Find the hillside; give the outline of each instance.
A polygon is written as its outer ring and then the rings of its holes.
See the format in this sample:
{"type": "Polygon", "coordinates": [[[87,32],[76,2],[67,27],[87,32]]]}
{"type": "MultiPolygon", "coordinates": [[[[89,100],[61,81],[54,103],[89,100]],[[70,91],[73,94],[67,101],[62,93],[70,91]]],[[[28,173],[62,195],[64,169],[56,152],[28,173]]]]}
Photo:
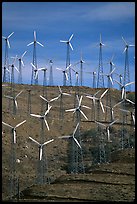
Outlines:
{"type": "MultiPolygon", "coordinates": [[[[14,157],[20,161],[15,167],[16,176],[19,180],[19,191],[26,191],[19,195],[27,196],[22,199],[34,199],[39,197],[43,188],[41,185],[37,186],[35,181],[38,170],[37,170],[39,158],[38,146],[29,139],[29,136],[39,142],[43,139],[43,142],[53,139],[55,140],[43,148],[43,153],[47,168],[46,176],[50,181],[50,185],[46,184],[44,188],[46,192],[46,197],[44,193],[44,199],[50,201],[69,199],[74,201],[78,201],[78,196],[83,201],[111,200],[115,201],[120,200],[127,200],[131,201],[134,200],[134,162],[134,135],[135,137],[134,127],[131,123],[131,117],[129,112],[126,117],[126,124],[124,124],[124,149],[121,151],[121,140],[120,136],[123,125],[122,120],[122,111],[118,110],[121,106],[116,107],[114,113],[115,119],[119,119],[110,130],[112,142],[108,144],[104,129],[100,133],[104,135],[106,148],[106,163],[100,164],[98,152],[99,140],[96,133],[97,129],[97,124],[94,122],[92,101],[88,98],[85,97],[85,94],[94,94],[99,90],[86,87],[79,87],[79,95],[83,95],[82,104],[91,107],[91,109],[82,108],[82,112],[88,117],[88,121],[81,115],[80,130],[83,153],[83,161],[85,169],[85,174],[68,174],[68,165],[69,141],[64,139],[59,139],[58,136],[68,135],[72,134],[77,124],[75,117],[72,112],[66,112],[65,111],[61,118],[60,113],[63,113],[60,109],[60,99],[56,100],[51,103],[52,107],[46,118],[48,122],[50,130],[48,131],[45,125],[41,130],[41,119],[30,116],[28,109],[28,90],[31,89],[31,113],[40,115],[44,113],[47,107],[46,102],[41,99],[39,95],[43,96],[49,100],[58,96],[59,94],[59,87],[44,87],[44,95],[42,86],[19,85],[15,84],[15,95],[19,93],[22,89],[24,91],[17,97],[18,107],[16,114],[13,114],[13,105],[11,99],[7,99],[4,95],[11,95],[10,87],[2,87],[2,121],[14,126],[23,121],[26,120],[24,124],[17,128],[17,141],[14,153],[15,153],[14,157]],[[105,171],[111,169],[107,174],[108,179],[106,182],[106,172],[101,172],[105,167],[105,171]],[[107,195],[103,194],[105,188],[107,192],[107,195]],[[120,190],[121,188],[121,194],[117,195],[120,190]],[[31,187],[29,190],[23,190],[31,187]],[[74,194],[70,196],[73,190],[74,194]],[[113,190],[113,196],[110,195],[113,190]],[[112,185],[112,189],[108,186],[112,185]],[[96,192],[92,190],[96,188],[96,192]],[[118,189],[116,184],[120,187],[118,189]],[[91,188],[89,190],[89,184],[91,188]]],[[[12,158],[11,153],[12,149],[11,142],[12,135],[9,127],[2,125],[2,199],[5,200],[9,199],[9,179],[11,174],[10,167],[12,158]]],[[[62,100],[63,104],[62,108],[65,110],[74,108],[75,96],[78,87],[68,87],[61,87],[62,91],[71,94],[71,96],[64,95],[62,100]]],[[[121,100],[121,95],[120,91],[114,89],[110,89],[111,101],[113,105],[117,103],[121,100]]],[[[110,121],[109,110],[107,117],[100,109],[99,121],[106,124],[110,121]]],[[[133,106],[127,103],[126,108],[131,111],[133,110],[133,106]]],[[[105,89],[99,89],[101,90],[97,95],[99,98],[105,89]]],[[[106,105],[106,95],[102,99],[102,103],[106,105]]],[[[17,195],[17,189],[15,193],[17,195]]]]}

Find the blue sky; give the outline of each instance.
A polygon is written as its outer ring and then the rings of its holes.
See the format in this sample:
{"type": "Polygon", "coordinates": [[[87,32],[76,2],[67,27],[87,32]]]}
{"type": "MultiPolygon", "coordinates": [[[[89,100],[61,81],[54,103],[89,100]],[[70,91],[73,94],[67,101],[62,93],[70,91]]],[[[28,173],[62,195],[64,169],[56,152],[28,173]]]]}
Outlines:
{"type": "MultiPolygon", "coordinates": [[[[109,73],[110,66],[106,64],[111,58],[113,54],[115,55],[113,61],[116,66],[115,72],[123,75],[124,73],[125,53],[123,53],[124,47],[125,46],[121,36],[123,36],[128,44],[135,44],[135,2],[2,2],[2,36],[8,36],[11,32],[15,33],[9,38],[11,47],[9,50],[9,57],[17,55],[21,56],[25,50],[27,52],[23,59],[25,66],[23,68],[23,83],[31,83],[31,67],[30,63],[32,62],[33,47],[32,45],[27,47],[27,44],[33,41],[33,32],[36,31],[38,41],[44,45],[44,47],[37,45],[37,61],[38,67],[45,67],[48,69],[47,74],[47,78],[49,78],[49,70],[50,66],[47,59],[53,59],[53,75],[54,85],[63,85],[62,73],[56,69],[56,67],[65,68],[66,60],[66,44],[59,41],[61,40],[68,40],[72,33],[74,35],[71,41],[74,50],[70,52],[70,57],[71,65],[79,61],[81,50],[83,54],[83,59],[87,63],[83,64],[84,73],[83,76],[83,84],[86,86],[92,86],[92,75],[85,72],[90,72],[97,71],[99,58],[99,47],[96,46],[100,39],[100,32],[102,36],[102,42],[107,45],[103,49],[103,69],[105,74],[109,73]]],[[[129,50],[129,59],[130,81],[135,81],[135,48],[131,47],[129,50]]],[[[43,72],[39,73],[39,84],[42,84],[43,72]]],[[[2,39],[3,62],[4,64],[4,55],[5,43],[2,39]]],[[[72,72],[72,84],[75,85],[75,76],[72,72]]],[[[80,65],[78,65],[74,68],[78,71],[80,70],[80,65]]],[[[114,74],[113,78],[119,80],[118,76],[114,74]]],[[[105,86],[107,86],[107,80],[105,76],[105,86]]],[[[131,89],[134,90],[135,85],[131,85],[131,89]]],[[[114,88],[120,87],[115,83],[114,88]]],[[[14,79],[17,81],[17,72],[14,79]]],[[[11,58],[9,62],[12,62],[11,58]]],[[[15,66],[18,66],[17,62],[15,66]]]]}

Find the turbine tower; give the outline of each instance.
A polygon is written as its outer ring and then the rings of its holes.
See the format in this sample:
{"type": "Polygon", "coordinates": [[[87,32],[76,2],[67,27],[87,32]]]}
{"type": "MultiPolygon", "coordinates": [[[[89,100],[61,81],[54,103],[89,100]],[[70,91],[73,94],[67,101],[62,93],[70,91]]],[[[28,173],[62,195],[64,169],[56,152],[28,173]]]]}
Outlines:
{"type": "Polygon", "coordinates": [[[25,51],[22,55],[21,57],[17,57],[19,62],[19,70],[18,68],[19,72],[18,79],[18,84],[22,84],[22,66],[24,66],[24,63],[22,59],[26,53],[28,51],[25,51]]]}
{"type": "Polygon", "coordinates": [[[83,162],[83,152],[81,146],[81,140],[80,129],[81,113],[85,119],[88,120],[87,116],[84,113],[81,109],[83,107],[89,109],[91,109],[87,106],[83,105],[81,105],[83,96],[79,97],[81,98],[79,99],[78,95],[76,95],[78,104],[76,108],[65,110],[66,112],[73,111],[73,114],[76,114],[76,124],[77,124],[75,129],[73,133],[73,137],[75,133],[75,138],[78,138],[78,141],[71,140],[69,151],[69,158],[70,162],[69,173],[85,173],[85,170],[83,162]],[[77,142],[77,146],[76,144],[77,142]]]}
{"type": "MultiPolygon", "coordinates": [[[[124,76],[124,82],[123,80],[124,85],[130,82],[130,77],[129,64],[129,60],[128,53],[129,47],[134,47],[135,45],[128,44],[122,36],[122,40],[123,40],[125,44],[125,48],[123,52],[124,53],[125,51],[125,61],[124,76]]],[[[126,88],[127,91],[131,91],[131,86],[129,86],[127,87],[126,88]]]]}
{"type": "Polygon", "coordinates": [[[100,33],[100,37],[99,50],[99,62],[98,73],[97,84],[97,88],[104,88],[104,76],[102,75],[103,73],[103,69],[102,54],[102,47],[106,45],[102,43],[101,35],[100,33]]]}
{"type": "Polygon", "coordinates": [[[4,82],[10,82],[10,75],[8,69],[9,71],[9,64],[8,51],[9,47],[10,49],[10,45],[9,38],[15,33],[13,32],[9,35],[7,36],[9,37],[6,37],[2,36],[3,39],[5,39],[5,51],[4,66],[3,81],[4,82]]]}
{"type": "Polygon", "coordinates": [[[54,85],[53,82],[53,69],[52,64],[53,66],[53,61],[51,60],[49,61],[50,65],[50,69],[49,82],[49,86],[53,86],[54,85]]]}
{"type": "MultiPolygon", "coordinates": [[[[33,51],[33,61],[32,63],[36,68],[37,71],[37,63],[36,48],[36,44],[38,44],[43,47],[45,46],[43,45],[39,42],[36,40],[36,31],[34,31],[34,41],[28,44],[27,46],[31,46],[30,45],[34,44],[33,51]]],[[[36,73],[33,66],[32,67],[32,72],[31,81],[31,85],[36,84],[34,85],[38,85],[38,74],[37,76],[35,75],[36,73]]]]}
{"type": "Polygon", "coordinates": [[[2,124],[6,125],[7,127],[11,128],[11,148],[9,160],[10,166],[10,179],[9,188],[10,198],[11,200],[13,196],[17,194],[16,183],[17,183],[16,170],[16,128],[25,123],[26,121],[25,119],[24,121],[18,124],[14,127],[2,121],[2,124]]]}
{"type": "MultiPolygon", "coordinates": [[[[60,40],[60,42],[62,42],[66,43],[67,47],[67,51],[66,62],[66,70],[67,68],[70,64],[70,48],[71,48],[73,52],[73,48],[70,42],[73,36],[73,34],[72,34],[69,39],[70,40],[65,41],[67,40],[63,41],[65,40],[60,40]]],[[[69,77],[70,87],[72,84],[71,75],[71,71],[69,68],[69,77]]]]}
{"type": "MultiPolygon", "coordinates": [[[[31,137],[29,137],[29,139],[38,145],[39,151],[38,167],[38,173],[36,183],[38,184],[42,184],[49,183],[49,179],[47,175],[48,172],[47,159],[44,153],[45,153],[44,150],[44,146],[54,141],[54,139],[48,140],[50,141],[43,142],[43,141],[40,143],[36,141],[36,140],[31,137]]],[[[41,132],[43,135],[43,128],[42,126],[41,132]]]]}

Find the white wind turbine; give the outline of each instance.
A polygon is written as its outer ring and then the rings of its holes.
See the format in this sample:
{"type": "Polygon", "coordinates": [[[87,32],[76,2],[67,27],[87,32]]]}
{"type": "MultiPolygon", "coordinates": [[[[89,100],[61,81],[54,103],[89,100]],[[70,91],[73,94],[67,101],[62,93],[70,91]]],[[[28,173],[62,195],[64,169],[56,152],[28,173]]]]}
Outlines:
{"type": "Polygon", "coordinates": [[[126,98],[126,92],[125,88],[130,85],[136,82],[130,82],[126,84],[125,85],[121,83],[114,79],[114,81],[118,83],[121,87],[122,95],[122,99],[126,98]]]}
{"type": "MultiPolygon", "coordinates": [[[[129,60],[128,53],[129,47],[134,47],[135,45],[128,44],[124,38],[122,37],[123,42],[124,40],[125,47],[123,53],[125,53],[125,62],[124,77],[124,85],[130,82],[130,75],[129,64],[129,60]]],[[[130,89],[129,86],[128,89],[130,89]]]]}
{"type": "MultiPolygon", "coordinates": [[[[34,31],[34,41],[28,44],[27,46],[29,46],[33,44],[34,44],[33,51],[33,63],[32,63],[36,68],[37,70],[37,64],[36,49],[36,44],[38,44],[43,47],[45,46],[43,45],[38,41],[36,39],[36,31],[34,31]]],[[[32,73],[31,80],[31,84],[33,84],[33,81],[35,85],[38,84],[38,78],[34,78],[34,72],[33,74],[34,70],[33,71],[34,67],[32,65],[32,73]]]]}
{"type": "Polygon", "coordinates": [[[42,158],[42,153],[44,145],[48,144],[49,143],[54,141],[54,139],[52,139],[43,143],[44,144],[41,144],[34,139],[30,137],[28,138],[31,140],[37,144],[38,144],[39,148],[39,159],[41,162],[42,158]]]}
{"type": "Polygon", "coordinates": [[[104,124],[97,121],[94,122],[101,126],[106,128],[107,135],[108,139],[108,142],[112,142],[110,139],[110,128],[117,120],[118,122],[118,119],[114,121],[107,125],[104,124]]]}
{"type": "Polygon", "coordinates": [[[22,57],[18,57],[17,55],[17,57],[19,61],[19,70],[18,83],[21,84],[22,84],[22,66],[24,66],[23,58],[27,52],[26,50],[21,56],[22,57]]]}
{"type": "MultiPolygon", "coordinates": [[[[60,40],[60,42],[66,43],[67,47],[67,51],[66,62],[66,69],[70,64],[70,47],[73,52],[73,48],[71,43],[69,42],[72,40],[73,34],[72,34],[69,39],[64,41],[65,40],[60,40]]],[[[69,68],[70,85],[71,85],[72,81],[71,83],[71,71],[69,68]]]]}
{"type": "Polygon", "coordinates": [[[108,88],[112,87],[110,85],[110,81],[113,86],[112,73],[114,72],[115,68],[109,73],[107,74],[100,74],[106,76],[108,79],[108,84],[107,88],[108,88]]]}
{"type": "Polygon", "coordinates": [[[36,31],[34,31],[34,41],[33,41],[30,43],[26,45],[29,46],[33,44],[37,44],[36,43],[43,47],[44,47],[44,45],[40,43],[40,42],[36,40],[36,31]]]}
{"type": "Polygon", "coordinates": [[[4,67],[3,82],[7,82],[9,80],[10,82],[10,75],[5,71],[8,71],[9,73],[9,66],[8,59],[9,61],[8,52],[8,48],[10,48],[9,38],[13,35],[14,32],[13,32],[9,35],[7,36],[9,37],[2,36],[2,37],[5,41],[5,52],[4,67]],[[8,74],[8,76],[6,75],[8,74]]]}
{"type": "Polygon", "coordinates": [[[46,101],[49,107],[50,103],[58,99],[58,96],[50,100],[49,100],[44,97],[40,95],[40,99],[41,98],[45,101],[46,101]]]}
{"type": "Polygon", "coordinates": [[[67,69],[58,68],[58,67],[55,69],[62,71],[63,75],[63,86],[66,86],[66,79],[68,82],[69,77],[68,79],[68,70],[70,69],[71,65],[70,63],[66,68],[67,69]]]}
{"type": "Polygon", "coordinates": [[[70,96],[72,95],[64,92],[63,92],[60,86],[58,86],[59,90],[59,93],[58,98],[62,97],[63,95],[70,96]]]}
{"type": "Polygon", "coordinates": [[[43,70],[47,70],[48,69],[43,67],[38,69],[33,63],[30,64],[33,66],[35,75],[34,74],[34,79],[37,79],[38,77],[38,72],[42,70],[43,72],[43,70]]]}
{"type": "Polygon", "coordinates": [[[48,123],[46,119],[46,117],[50,110],[52,106],[48,105],[48,109],[46,111],[44,115],[42,115],[30,114],[30,115],[41,119],[44,120],[48,130],[49,132],[49,127],[48,123]]]}
{"type": "Polygon", "coordinates": [[[16,128],[25,123],[26,121],[25,119],[24,121],[18,124],[14,127],[2,121],[2,125],[3,124],[11,128],[12,129],[13,137],[13,141],[15,145],[16,141],[16,128]]]}
{"type": "MultiPolygon", "coordinates": [[[[109,89],[106,89],[101,95],[99,98],[95,97],[95,95],[91,96],[85,96],[91,99],[93,99],[93,100],[94,105],[96,100],[97,101],[99,102],[103,112],[104,114],[105,112],[102,101],[101,100],[109,89]]],[[[99,92],[98,90],[97,94],[99,92]]]]}
{"type": "Polygon", "coordinates": [[[10,47],[11,47],[9,42],[9,38],[15,33],[13,32],[9,35],[7,36],[9,37],[2,36],[3,39],[5,39],[6,43],[10,49],[10,47]]]}
{"type": "Polygon", "coordinates": [[[73,113],[78,112],[79,112],[83,115],[86,120],[88,120],[88,118],[87,117],[81,109],[81,107],[87,108],[88,109],[92,109],[90,107],[83,105],[81,105],[82,100],[83,96],[80,97],[80,100],[77,94],[76,96],[78,101],[78,106],[75,108],[66,110],[64,111],[69,112],[73,111],[73,113]]]}
{"type": "Polygon", "coordinates": [[[126,101],[134,105],[136,104],[132,101],[126,98],[126,97],[125,95],[124,99],[123,99],[119,102],[116,104],[115,103],[115,107],[122,103],[126,101]]]}
{"type": "Polygon", "coordinates": [[[72,135],[64,136],[60,136],[57,138],[67,139],[72,138],[78,146],[80,148],[82,148],[78,141],[75,137],[75,134],[79,125],[79,123],[78,123],[75,128],[72,135]]]}
{"type": "Polygon", "coordinates": [[[123,109],[118,109],[126,113],[130,113],[131,115],[131,117],[133,121],[133,122],[135,126],[135,110],[131,111],[123,109]]]}
{"type": "Polygon", "coordinates": [[[19,92],[15,97],[11,96],[3,95],[7,98],[12,99],[17,110],[18,108],[17,98],[23,91],[23,90],[19,92]]]}

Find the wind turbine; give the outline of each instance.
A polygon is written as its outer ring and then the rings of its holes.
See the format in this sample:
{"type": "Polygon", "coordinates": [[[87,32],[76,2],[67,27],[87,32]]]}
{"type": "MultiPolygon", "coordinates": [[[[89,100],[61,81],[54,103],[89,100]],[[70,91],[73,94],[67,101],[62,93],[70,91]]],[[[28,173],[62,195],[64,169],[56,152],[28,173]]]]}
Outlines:
{"type": "Polygon", "coordinates": [[[75,134],[78,128],[79,124],[80,123],[78,123],[75,128],[72,135],[66,136],[60,136],[57,138],[67,139],[68,138],[72,138],[78,146],[80,148],[82,148],[80,144],[76,138],[75,139],[75,134]]]}
{"type": "Polygon", "coordinates": [[[44,145],[48,144],[49,143],[54,141],[54,139],[52,139],[43,143],[44,144],[41,144],[31,137],[29,137],[29,139],[36,143],[37,145],[38,143],[39,149],[39,159],[41,162],[42,158],[42,153],[44,145]]]}
{"type": "Polygon", "coordinates": [[[135,125],[135,110],[131,111],[123,109],[118,109],[126,113],[130,113],[131,115],[132,120],[134,125],[135,125]]]}
{"type": "Polygon", "coordinates": [[[12,87],[15,81],[14,80],[14,67],[19,74],[19,71],[15,65],[16,59],[17,59],[17,55],[14,57],[10,57],[14,59],[13,60],[12,64],[9,64],[9,67],[11,67],[11,81],[12,87]]]}
{"type": "MultiPolygon", "coordinates": [[[[36,68],[37,70],[37,64],[36,49],[36,44],[38,44],[42,47],[44,47],[44,45],[40,43],[40,42],[36,40],[36,31],[34,31],[34,41],[28,44],[27,46],[29,46],[33,44],[34,44],[33,51],[33,62],[32,63],[36,68]]],[[[34,72],[34,68],[32,65],[32,73],[31,82],[31,86],[34,82],[35,85],[38,84],[38,78],[35,79],[34,72]]]]}
{"type": "Polygon", "coordinates": [[[68,75],[68,71],[71,66],[71,65],[70,63],[66,69],[58,68],[55,69],[62,71],[63,75],[63,86],[66,86],[66,79],[68,82],[69,78],[68,75]]]}
{"type": "Polygon", "coordinates": [[[98,90],[95,94],[92,95],[90,94],[87,95],[86,93],[86,97],[92,100],[92,103],[93,105],[91,110],[94,110],[94,121],[96,117],[95,111],[95,107],[96,95],[102,90],[98,90]]]}
{"type": "Polygon", "coordinates": [[[16,109],[18,109],[17,97],[23,92],[23,90],[21,91],[15,96],[10,96],[4,95],[4,97],[8,98],[13,100],[13,111],[15,115],[16,113],[16,109]]]}
{"type": "Polygon", "coordinates": [[[9,73],[6,72],[7,69],[7,72],[9,67],[8,56],[8,50],[10,47],[10,45],[9,38],[15,33],[13,32],[9,34],[8,37],[2,36],[2,37],[5,41],[5,53],[4,66],[3,81],[4,82],[10,82],[10,77],[9,73]]]}
{"type": "Polygon", "coordinates": [[[122,97],[122,99],[126,98],[126,86],[128,86],[136,82],[130,82],[126,84],[125,85],[121,83],[116,80],[113,81],[117,82],[121,87],[122,97]]]}
{"type": "MultiPolygon", "coordinates": [[[[59,117],[62,121],[63,119],[64,114],[63,101],[63,96],[70,96],[72,95],[64,92],[63,92],[60,86],[58,86],[59,90],[59,94],[57,98],[58,100],[60,97],[60,112],[59,117]]],[[[62,124],[62,123],[61,122],[61,124],[62,124]]]]}
{"type": "Polygon", "coordinates": [[[108,140],[108,142],[112,142],[110,139],[110,128],[117,120],[118,122],[118,119],[114,121],[107,125],[104,124],[97,121],[94,122],[101,126],[106,128],[108,140]]]}
{"type": "MultiPolygon", "coordinates": [[[[125,53],[125,62],[124,77],[124,82],[123,80],[124,85],[130,82],[130,75],[129,66],[129,62],[128,53],[129,47],[133,47],[136,45],[128,44],[124,38],[123,37],[122,35],[122,39],[125,45],[125,47],[123,53],[125,53]]],[[[128,88],[129,90],[130,92],[130,87],[128,88]]]]}
{"type": "Polygon", "coordinates": [[[104,79],[103,75],[100,74],[103,74],[103,69],[102,54],[102,47],[106,45],[103,43],[102,42],[102,38],[100,33],[99,51],[99,60],[98,75],[97,84],[97,88],[104,88],[104,79]]]}
{"type": "MultiPolygon", "coordinates": [[[[81,107],[87,108],[88,109],[92,109],[90,107],[83,105],[81,105],[82,100],[83,96],[79,97],[81,98],[79,99],[78,95],[76,95],[78,103],[78,106],[75,108],[66,110],[64,111],[69,112],[73,111],[73,113],[74,113],[78,112],[82,114],[87,121],[89,119],[87,117],[81,109],[81,107]]],[[[79,119],[78,120],[79,122],[79,119]]]]}
{"type": "Polygon", "coordinates": [[[3,124],[11,128],[12,130],[13,138],[13,142],[15,145],[16,141],[16,128],[25,123],[26,121],[25,119],[24,121],[18,124],[14,127],[2,121],[2,125],[3,124]]]}
{"type": "Polygon", "coordinates": [[[22,60],[25,55],[27,52],[26,50],[21,56],[22,57],[19,57],[17,56],[19,63],[19,70],[18,83],[21,84],[22,84],[22,66],[24,66],[24,64],[23,60],[22,60]]]}
{"type": "MultiPolygon", "coordinates": [[[[67,47],[67,51],[66,62],[66,69],[70,64],[70,47],[73,52],[73,48],[71,43],[69,42],[72,40],[73,34],[72,34],[69,39],[64,41],[65,40],[60,40],[60,42],[66,43],[67,47]]],[[[70,85],[72,85],[71,76],[71,72],[69,69],[69,73],[70,85]]]]}
{"type": "Polygon", "coordinates": [[[53,86],[53,69],[52,64],[53,66],[53,61],[51,60],[49,60],[50,65],[50,69],[49,82],[49,86],[53,86]]]}
{"type": "MultiPolygon", "coordinates": [[[[38,69],[32,62],[31,64],[34,69],[34,79],[38,81],[38,72],[42,70],[42,71],[46,71],[47,69],[48,68],[43,68],[43,67],[38,69]]],[[[43,82],[44,85],[45,81],[47,79],[43,80],[44,84],[43,82]]]]}
{"type": "Polygon", "coordinates": [[[42,115],[30,114],[30,115],[41,119],[44,120],[48,130],[49,132],[49,127],[48,123],[46,119],[46,117],[50,110],[52,106],[51,107],[49,104],[48,109],[45,113],[46,114],[42,115]]]}

